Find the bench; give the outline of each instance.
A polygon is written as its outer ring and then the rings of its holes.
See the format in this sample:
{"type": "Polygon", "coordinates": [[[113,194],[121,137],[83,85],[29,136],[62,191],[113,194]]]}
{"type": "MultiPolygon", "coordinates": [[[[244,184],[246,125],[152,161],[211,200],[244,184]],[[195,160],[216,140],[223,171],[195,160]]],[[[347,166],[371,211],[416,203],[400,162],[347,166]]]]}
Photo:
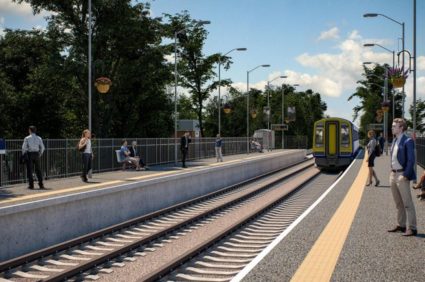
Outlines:
{"type": "Polygon", "coordinates": [[[132,161],[127,160],[126,162],[126,160],[122,158],[121,151],[119,150],[115,150],[117,161],[120,164],[122,164],[122,170],[125,170],[127,165],[131,166],[135,166],[130,162],[132,161]]]}

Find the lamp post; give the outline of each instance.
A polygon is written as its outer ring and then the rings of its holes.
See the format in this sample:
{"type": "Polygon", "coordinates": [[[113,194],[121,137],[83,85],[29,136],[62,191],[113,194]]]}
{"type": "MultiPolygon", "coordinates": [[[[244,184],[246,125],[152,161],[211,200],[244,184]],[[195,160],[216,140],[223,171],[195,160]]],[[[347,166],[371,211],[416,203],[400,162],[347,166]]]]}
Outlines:
{"type": "Polygon", "coordinates": [[[276,77],[273,79],[268,81],[267,84],[267,99],[268,117],[267,128],[270,129],[270,117],[271,113],[270,102],[270,83],[277,79],[282,78],[287,78],[287,76],[285,76],[281,75],[281,76],[276,77]]]}
{"type": "MultiPolygon", "coordinates": [[[[379,44],[373,43],[368,43],[363,45],[365,47],[370,47],[377,46],[391,53],[392,53],[393,58],[392,62],[393,60],[392,66],[394,70],[395,64],[395,51],[393,50],[391,50],[379,44]]],[[[394,89],[392,89],[392,117],[394,120],[395,116],[395,98],[394,89]]]]}
{"type": "MultiPolygon", "coordinates": [[[[404,22],[400,22],[394,19],[383,14],[377,13],[367,13],[362,16],[364,17],[374,17],[381,16],[386,18],[402,26],[402,50],[406,49],[405,48],[405,24],[404,22]]],[[[402,102],[402,118],[404,118],[404,109],[405,95],[403,95],[402,102]]],[[[402,58],[402,66],[404,70],[404,55],[402,58]]],[[[403,84],[402,92],[404,93],[405,89],[403,84]]]]}
{"type": "Polygon", "coordinates": [[[88,111],[89,119],[88,124],[88,128],[92,133],[92,84],[91,86],[92,80],[92,28],[92,17],[91,0],[89,0],[88,3],[88,11],[89,15],[88,24],[88,111]]]}
{"type": "Polygon", "coordinates": [[[256,67],[252,69],[247,71],[247,152],[249,155],[249,76],[250,72],[251,72],[261,67],[270,67],[270,65],[268,64],[262,64],[264,65],[259,65],[256,67]]]}
{"type": "MultiPolygon", "coordinates": [[[[221,137],[221,57],[220,57],[218,65],[219,87],[218,85],[218,133],[221,137]]],[[[224,58],[225,56],[233,51],[245,51],[248,49],[246,48],[234,48],[223,55],[224,58]]]]}
{"type": "MultiPolygon", "coordinates": [[[[174,105],[174,130],[175,156],[175,164],[177,164],[177,117],[177,86],[178,82],[177,63],[177,35],[183,32],[188,28],[184,28],[174,33],[174,58],[175,56],[174,65],[175,86],[174,105]]],[[[197,25],[201,25],[210,24],[210,21],[199,21],[198,20],[197,25]]]]}
{"type": "MultiPolygon", "coordinates": [[[[282,84],[282,106],[281,108],[282,114],[281,113],[282,118],[281,123],[283,126],[284,122],[284,88],[284,84],[282,84]]],[[[284,131],[282,128],[282,149],[284,149],[284,131]]],[[[299,86],[299,84],[294,84],[291,86],[295,87],[299,86]]]]}
{"type": "MultiPolygon", "coordinates": [[[[385,140],[384,149],[386,153],[387,156],[388,154],[388,136],[387,131],[388,117],[388,113],[386,110],[384,113],[384,125],[383,123],[384,131],[384,136],[385,140]]],[[[388,93],[388,69],[389,68],[385,67],[384,87],[384,102],[386,102],[388,98],[387,99],[388,93]]],[[[372,62],[364,62],[363,64],[365,65],[372,64],[372,62]]]]}

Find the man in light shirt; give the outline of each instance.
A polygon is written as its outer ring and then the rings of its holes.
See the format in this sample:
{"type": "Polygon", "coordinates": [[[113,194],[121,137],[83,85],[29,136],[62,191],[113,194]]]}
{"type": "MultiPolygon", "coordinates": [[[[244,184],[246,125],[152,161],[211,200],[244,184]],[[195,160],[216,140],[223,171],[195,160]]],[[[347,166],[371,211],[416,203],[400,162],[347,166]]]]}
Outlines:
{"type": "Polygon", "coordinates": [[[403,133],[407,130],[407,125],[405,120],[401,118],[395,118],[392,124],[392,133],[397,137],[392,141],[391,154],[391,163],[390,184],[393,197],[397,210],[397,217],[398,225],[392,229],[388,230],[388,232],[404,232],[403,236],[417,236],[416,215],[415,209],[410,190],[410,181],[416,179],[416,174],[414,168],[415,163],[414,148],[414,141],[403,133]]]}
{"type": "Polygon", "coordinates": [[[39,184],[40,189],[44,189],[43,180],[42,174],[40,166],[40,159],[45,149],[44,145],[42,141],[41,137],[36,135],[36,126],[29,126],[29,136],[25,137],[22,147],[22,155],[27,154],[26,162],[27,170],[27,175],[29,184],[28,189],[34,189],[33,168],[35,166],[35,170],[39,184]]]}

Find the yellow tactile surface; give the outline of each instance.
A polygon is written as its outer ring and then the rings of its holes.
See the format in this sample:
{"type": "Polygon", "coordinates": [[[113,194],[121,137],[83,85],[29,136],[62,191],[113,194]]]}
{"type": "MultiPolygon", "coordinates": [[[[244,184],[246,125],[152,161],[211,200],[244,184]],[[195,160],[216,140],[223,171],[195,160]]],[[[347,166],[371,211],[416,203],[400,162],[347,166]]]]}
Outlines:
{"type": "Polygon", "coordinates": [[[361,200],[367,178],[368,172],[367,163],[363,161],[359,172],[356,178],[344,199],[331,219],[294,275],[291,280],[292,282],[305,281],[330,281],[332,275],[351,226],[353,220],[361,200]]]}

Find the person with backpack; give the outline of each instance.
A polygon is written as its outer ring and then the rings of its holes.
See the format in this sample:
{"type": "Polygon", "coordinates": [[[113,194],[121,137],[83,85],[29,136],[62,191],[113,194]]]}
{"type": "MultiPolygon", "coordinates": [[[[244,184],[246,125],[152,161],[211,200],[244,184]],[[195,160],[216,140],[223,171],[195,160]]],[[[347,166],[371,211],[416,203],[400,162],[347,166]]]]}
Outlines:
{"type": "MultiPolygon", "coordinates": [[[[375,186],[379,186],[380,182],[373,168],[374,166],[374,162],[376,155],[376,149],[379,144],[379,142],[377,146],[377,142],[375,138],[375,133],[373,130],[369,130],[368,133],[368,138],[370,139],[367,145],[367,156],[366,161],[368,164],[369,172],[368,177],[368,181],[366,185],[366,186],[370,186],[372,183],[372,179],[374,176],[375,180],[375,186]]],[[[378,149],[379,151],[379,146],[378,149]]]]}
{"type": "Polygon", "coordinates": [[[379,137],[378,138],[378,142],[380,146],[380,150],[381,156],[384,150],[385,143],[385,139],[382,132],[381,132],[379,137]]]}

